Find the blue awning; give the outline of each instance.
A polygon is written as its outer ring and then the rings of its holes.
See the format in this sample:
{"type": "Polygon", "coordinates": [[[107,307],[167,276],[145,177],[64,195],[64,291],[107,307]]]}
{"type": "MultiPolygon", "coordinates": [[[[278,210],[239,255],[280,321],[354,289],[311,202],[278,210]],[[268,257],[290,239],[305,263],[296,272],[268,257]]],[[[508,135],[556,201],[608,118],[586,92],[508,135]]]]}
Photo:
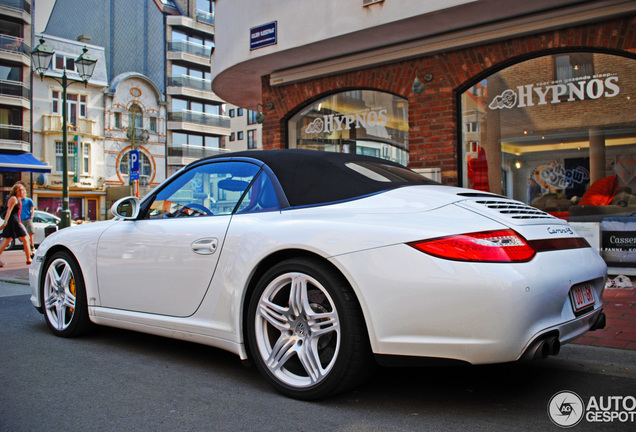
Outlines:
{"type": "Polygon", "coordinates": [[[24,172],[28,172],[51,173],[52,167],[36,159],[32,154],[28,153],[15,154],[7,153],[0,153],[0,171],[24,172]]]}

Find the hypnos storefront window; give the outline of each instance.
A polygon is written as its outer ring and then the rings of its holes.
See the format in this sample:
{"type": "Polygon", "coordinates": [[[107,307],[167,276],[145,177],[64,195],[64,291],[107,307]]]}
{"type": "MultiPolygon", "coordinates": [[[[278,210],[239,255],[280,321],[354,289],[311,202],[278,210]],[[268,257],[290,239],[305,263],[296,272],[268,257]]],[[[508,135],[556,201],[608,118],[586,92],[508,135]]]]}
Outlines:
{"type": "Polygon", "coordinates": [[[408,100],[388,93],[366,90],[357,90],[337,93],[315,102],[299,111],[288,121],[288,147],[360,154],[373,156],[397,162],[406,166],[408,162],[408,100]]]}
{"type": "MultiPolygon", "coordinates": [[[[618,249],[629,252],[624,246],[633,247],[636,258],[636,244],[619,238],[616,232],[636,230],[636,60],[626,57],[590,52],[570,52],[541,57],[519,63],[498,72],[477,83],[461,95],[463,185],[474,189],[498,193],[522,201],[570,222],[595,224],[599,227],[600,249],[611,252],[611,238],[623,243],[618,249]]],[[[631,265],[636,264],[636,259],[630,257],[631,265]]],[[[636,237],[633,232],[624,238],[636,237]]]]}

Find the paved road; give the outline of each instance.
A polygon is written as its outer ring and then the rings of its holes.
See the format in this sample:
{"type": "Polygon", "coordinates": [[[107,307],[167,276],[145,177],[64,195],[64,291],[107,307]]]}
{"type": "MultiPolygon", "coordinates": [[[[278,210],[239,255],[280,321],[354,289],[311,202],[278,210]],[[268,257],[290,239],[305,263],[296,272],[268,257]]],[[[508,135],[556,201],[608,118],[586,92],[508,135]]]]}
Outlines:
{"type": "MultiPolygon", "coordinates": [[[[547,413],[548,402],[558,391],[569,390],[578,393],[586,403],[592,398],[618,396],[629,403],[636,395],[636,352],[574,345],[564,346],[561,356],[546,361],[481,367],[463,367],[382,369],[371,382],[356,391],[324,401],[311,403],[292,400],[275,393],[254,369],[245,368],[234,355],[208,347],[115,329],[101,328],[91,336],[69,340],[51,335],[42,317],[29,303],[26,286],[0,283],[0,430],[4,432],[69,431],[371,431],[487,431],[562,430],[551,423],[547,413]]],[[[634,431],[634,422],[592,423],[584,419],[573,431],[634,431]]]]}

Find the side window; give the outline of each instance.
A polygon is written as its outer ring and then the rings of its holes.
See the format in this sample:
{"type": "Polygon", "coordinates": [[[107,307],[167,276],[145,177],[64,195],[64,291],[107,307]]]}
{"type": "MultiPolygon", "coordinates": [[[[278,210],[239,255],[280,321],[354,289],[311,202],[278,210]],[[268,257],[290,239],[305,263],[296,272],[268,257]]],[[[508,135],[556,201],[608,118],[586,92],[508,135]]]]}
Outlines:
{"type": "Polygon", "coordinates": [[[257,165],[244,162],[211,162],[186,171],[175,179],[158,193],[149,208],[147,218],[197,217],[198,216],[227,215],[232,213],[247,188],[260,169],[257,165]]]}
{"type": "Polygon", "coordinates": [[[237,212],[242,213],[264,211],[280,210],[279,202],[273,185],[268,175],[263,171],[258,177],[248,192],[244,197],[237,211],[237,212]]]}
{"type": "Polygon", "coordinates": [[[56,224],[57,222],[53,217],[42,214],[37,213],[33,215],[33,222],[44,223],[56,224]]]}

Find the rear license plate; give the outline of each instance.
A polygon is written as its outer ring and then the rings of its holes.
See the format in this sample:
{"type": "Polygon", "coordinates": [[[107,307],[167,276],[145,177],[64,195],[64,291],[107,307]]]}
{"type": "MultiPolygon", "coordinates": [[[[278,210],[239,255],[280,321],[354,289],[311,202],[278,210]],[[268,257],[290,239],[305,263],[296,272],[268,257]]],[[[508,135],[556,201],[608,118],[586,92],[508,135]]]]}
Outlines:
{"type": "Polygon", "coordinates": [[[570,296],[574,311],[577,312],[589,307],[595,304],[595,295],[591,285],[589,283],[584,285],[579,285],[572,288],[570,292],[570,296]]]}

